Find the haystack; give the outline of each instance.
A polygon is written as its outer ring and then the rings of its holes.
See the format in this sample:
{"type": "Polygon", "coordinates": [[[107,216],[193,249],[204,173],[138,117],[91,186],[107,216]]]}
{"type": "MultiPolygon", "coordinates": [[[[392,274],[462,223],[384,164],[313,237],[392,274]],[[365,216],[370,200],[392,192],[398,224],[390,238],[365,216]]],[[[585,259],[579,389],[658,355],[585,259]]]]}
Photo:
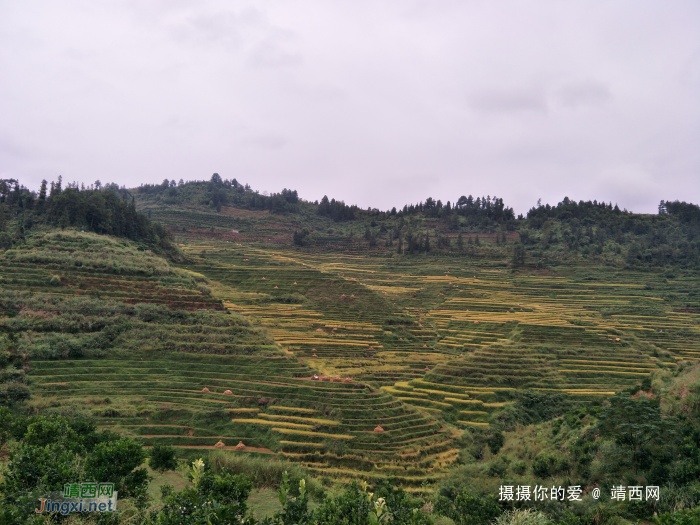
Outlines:
{"type": "Polygon", "coordinates": [[[384,430],[381,426],[377,426],[374,430],[374,432],[384,432],[384,430]]]}
{"type": "Polygon", "coordinates": [[[294,281],[293,285],[297,285],[296,281],[295,283],[294,281]]]}
{"type": "Polygon", "coordinates": [[[427,344],[425,344],[424,343],[423,348],[427,348],[427,344]]]}
{"type": "Polygon", "coordinates": [[[317,358],[318,358],[317,354],[313,353],[315,354],[312,354],[312,357],[317,358]]]}
{"type": "Polygon", "coordinates": [[[274,289],[278,289],[278,286],[274,286],[274,289]]]}
{"type": "Polygon", "coordinates": [[[238,441],[240,442],[234,447],[234,450],[244,450],[245,448],[245,446],[242,441],[238,441]]]}
{"type": "Polygon", "coordinates": [[[354,381],[350,378],[348,377],[343,380],[343,383],[351,383],[354,381]]]}
{"type": "Polygon", "coordinates": [[[262,280],[266,280],[266,278],[264,277],[262,277],[262,280]]]}
{"type": "Polygon", "coordinates": [[[200,391],[203,393],[210,393],[210,390],[206,387],[205,387],[200,391]]]}
{"type": "Polygon", "coordinates": [[[331,381],[335,383],[339,383],[342,382],[342,378],[341,380],[340,376],[335,376],[331,381]]]}
{"type": "Polygon", "coordinates": [[[225,443],[224,445],[223,441],[219,440],[214,446],[214,448],[218,449],[225,448],[225,443]]]}
{"type": "Polygon", "coordinates": [[[321,377],[320,375],[320,381],[329,382],[331,377],[322,375],[321,377]]]}
{"type": "Polygon", "coordinates": [[[474,321],[474,324],[479,324],[479,321],[474,321]]]}
{"type": "Polygon", "coordinates": [[[428,366],[426,366],[425,369],[427,371],[429,371],[430,370],[428,366]]]}
{"type": "Polygon", "coordinates": [[[226,395],[233,395],[231,390],[225,390],[223,394],[226,395]]]}

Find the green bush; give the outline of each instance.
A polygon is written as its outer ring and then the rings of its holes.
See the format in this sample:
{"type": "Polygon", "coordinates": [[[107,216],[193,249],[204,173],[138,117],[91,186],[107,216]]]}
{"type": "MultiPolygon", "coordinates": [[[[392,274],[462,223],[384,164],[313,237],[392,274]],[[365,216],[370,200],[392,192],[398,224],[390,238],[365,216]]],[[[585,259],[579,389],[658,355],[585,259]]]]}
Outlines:
{"type": "Polygon", "coordinates": [[[700,521],[700,507],[691,510],[687,510],[671,513],[664,513],[654,517],[653,523],[656,525],[697,525],[700,521]]]}
{"type": "Polygon", "coordinates": [[[175,470],[177,467],[177,463],[176,452],[174,447],[166,445],[154,445],[149,454],[149,464],[152,469],[161,472],[168,470],[175,470]]]}
{"type": "Polygon", "coordinates": [[[450,498],[443,496],[439,496],[434,508],[435,513],[452,519],[456,525],[480,525],[490,523],[501,514],[501,510],[495,497],[490,495],[480,497],[465,490],[465,491],[455,497],[453,502],[450,498]]]}
{"type": "Polygon", "coordinates": [[[490,449],[493,454],[497,454],[505,442],[505,435],[501,432],[494,432],[486,441],[490,449]]]}

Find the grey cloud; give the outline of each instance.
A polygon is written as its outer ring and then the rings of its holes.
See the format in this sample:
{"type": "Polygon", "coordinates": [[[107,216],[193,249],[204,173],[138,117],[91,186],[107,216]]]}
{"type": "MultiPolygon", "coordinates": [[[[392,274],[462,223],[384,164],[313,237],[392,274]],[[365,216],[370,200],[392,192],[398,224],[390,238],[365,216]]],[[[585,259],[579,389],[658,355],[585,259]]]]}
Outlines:
{"type": "Polygon", "coordinates": [[[594,106],[600,105],[608,101],[612,98],[612,94],[607,86],[599,82],[589,80],[564,85],[557,91],[557,97],[562,105],[572,108],[589,105],[594,106]]]}
{"type": "Polygon", "coordinates": [[[547,113],[547,103],[544,94],[536,90],[527,89],[515,90],[511,90],[491,89],[478,92],[471,96],[469,100],[471,107],[478,111],[490,113],[513,113],[526,112],[547,113]]]}
{"type": "Polygon", "coordinates": [[[286,51],[283,47],[284,43],[280,40],[288,40],[277,37],[267,37],[262,41],[255,45],[251,51],[247,60],[248,64],[253,67],[273,67],[296,66],[302,64],[302,57],[300,54],[286,51]]]}
{"type": "Polygon", "coordinates": [[[268,150],[278,150],[284,148],[288,141],[284,137],[277,135],[260,135],[258,136],[243,138],[242,143],[256,146],[268,150]]]}
{"type": "Polygon", "coordinates": [[[236,14],[227,12],[219,12],[208,14],[200,14],[188,17],[184,20],[172,24],[169,28],[170,34],[177,40],[184,42],[188,41],[218,43],[224,43],[232,46],[236,48],[240,46],[242,42],[242,37],[239,25],[239,19],[236,14]]]}

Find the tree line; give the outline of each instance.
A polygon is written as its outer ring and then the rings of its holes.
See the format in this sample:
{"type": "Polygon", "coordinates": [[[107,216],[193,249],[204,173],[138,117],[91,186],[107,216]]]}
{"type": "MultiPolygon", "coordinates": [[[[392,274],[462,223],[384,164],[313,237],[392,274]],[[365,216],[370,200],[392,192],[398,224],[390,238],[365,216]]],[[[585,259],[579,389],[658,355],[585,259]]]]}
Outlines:
{"type": "Polygon", "coordinates": [[[115,184],[102,185],[100,180],[87,187],[83,184],[71,183],[64,185],[60,175],[56,181],[48,182],[43,179],[38,193],[29,190],[14,179],[0,180],[0,249],[10,249],[14,244],[23,242],[26,232],[43,227],[78,228],[95,233],[127,238],[162,255],[177,257],[178,252],[167,229],[136,210],[134,199],[127,190],[115,184]]]}

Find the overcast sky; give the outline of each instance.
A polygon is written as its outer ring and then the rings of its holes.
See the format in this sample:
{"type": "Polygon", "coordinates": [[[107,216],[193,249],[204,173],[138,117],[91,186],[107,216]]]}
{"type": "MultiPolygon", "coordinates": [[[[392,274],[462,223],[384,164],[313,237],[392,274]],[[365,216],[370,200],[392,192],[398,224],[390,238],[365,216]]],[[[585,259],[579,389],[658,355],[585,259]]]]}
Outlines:
{"type": "Polygon", "coordinates": [[[34,190],[42,178],[90,183],[98,179],[131,186],[171,179],[208,179],[213,172],[248,183],[260,192],[294,188],[307,200],[320,199],[324,194],[366,207],[390,208],[430,197],[453,201],[463,194],[500,196],[520,214],[541,199],[554,204],[565,197],[611,201],[636,212],[655,212],[660,199],[700,202],[700,1],[533,0],[445,1],[385,0],[284,1],[150,0],[75,1],[0,0],[0,178],[17,178],[34,190]]]}

